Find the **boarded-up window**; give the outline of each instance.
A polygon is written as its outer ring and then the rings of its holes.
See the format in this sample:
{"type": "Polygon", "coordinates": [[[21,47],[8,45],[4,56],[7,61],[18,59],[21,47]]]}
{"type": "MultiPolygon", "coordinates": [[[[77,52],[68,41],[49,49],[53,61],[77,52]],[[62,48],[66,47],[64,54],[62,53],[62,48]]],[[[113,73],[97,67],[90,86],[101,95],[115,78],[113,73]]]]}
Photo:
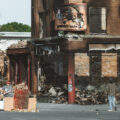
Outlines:
{"type": "Polygon", "coordinates": [[[106,31],[106,8],[90,8],[89,18],[90,28],[90,33],[105,33],[106,31]]]}
{"type": "Polygon", "coordinates": [[[117,77],[117,53],[103,53],[102,56],[102,77],[117,77]]]}
{"type": "Polygon", "coordinates": [[[87,53],[76,53],[75,56],[75,74],[80,77],[88,77],[89,75],[89,68],[90,70],[89,65],[89,56],[87,56],[87,53]]]}

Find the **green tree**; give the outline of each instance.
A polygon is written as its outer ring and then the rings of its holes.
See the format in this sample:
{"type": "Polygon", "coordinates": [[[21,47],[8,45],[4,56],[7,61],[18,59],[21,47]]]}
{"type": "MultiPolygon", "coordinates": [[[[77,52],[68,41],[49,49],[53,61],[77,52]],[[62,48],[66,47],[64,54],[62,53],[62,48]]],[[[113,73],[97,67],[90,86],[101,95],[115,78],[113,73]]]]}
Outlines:
{"type": "Polygon", "coordinates": [[[31,27],[28,25],[16,22],[12,22],[10,23],[4,24],[0,26],[0,31],[5,32],[31,32],[31,27]]]}

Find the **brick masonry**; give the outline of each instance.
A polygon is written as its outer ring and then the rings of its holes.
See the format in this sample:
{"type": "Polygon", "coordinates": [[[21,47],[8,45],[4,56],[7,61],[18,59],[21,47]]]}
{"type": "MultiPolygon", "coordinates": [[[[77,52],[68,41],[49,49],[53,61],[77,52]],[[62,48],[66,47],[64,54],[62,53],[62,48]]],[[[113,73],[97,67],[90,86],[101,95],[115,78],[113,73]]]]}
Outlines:
{"type": "MultiPolygon", "coordinates": [[[[120,33],[120,29],[116,29],[116,28],[120,28],[120,0],[83,0],[84,2],[88,4],[88,16],[89,14],[89,7],[105,7],[107,10],[107,21],[106,19],[107,25],[107,31],[106,29],[107,34],[114,35],[119,35],[120,33]]],[[[89,33],[89,19],[88,22],[88,26],[87,33],[89,33]]]]}
{"type": "MultiPolygon", "coordinates": [[[[116,29],[119,28],[120,28],[120,21],[119,23],[120,17],[120,0],[83,0],[84,3],[87,3],[87,13],[88,11],[87,15],[88,21],[87,19],[88,24],[87,22],[88,26],[87,29],[86,34],[89,34],[90,30],[89,25],[89,8],[92,7],[105,7],[107,11],[106,17],[107,19],[106,18],[107,26],[106,33],[112,35],[119,35],[120,33],[120,29],[116,29]]],[[[41,32],[40,30],[40,26],[39,24],[40,20],[39,15],[38,13],[43,11],[42,0],[36,0],[34,4],[34,8],[36,8],[31,12],[33,12],[32,19],[32,37],[39,38],[40,32],[41,32]]],[[[64,1],[75,1],[77,2],[78,0],[51,0],[49,1],[49,0],[47,1],[48,9],[53,9],[53,6],[57,7],[55,8],[62,6],[64,3],[64,1]]],[[[51,35],[57,34],[56,33],[53,28],[54,28],[53,21],[54,23],[54,17],[51,17],[53,14],[53,12],[49,12],[48,17],[49,15],[50,22],[48,19],[47,24],[48,24],[46,30],[47,28],[48,32],[47,35],[48,33],[51,35]],[[50,33],[49,32],[50,30],[52,32],[50,33]]],[[[82,0],[79,0],[80,1],[82,0]]]]}
{"type": "Polygon", "coordinates": [[[88,56],[87,53],[76,53],[75,56],[75,70],[76,82],[80,84],[84,83],[89,84],[87,83],[96,84],[97,82],[101,83],[108,82],[109,79],[117,80],[119,77],[119,73],[120,71],[117,70],[119,70],[118,66],[119,64],[117,59],[118,59],[117,53],[101,53],[99,56],[99,54],[96,56],[88,56]]]}

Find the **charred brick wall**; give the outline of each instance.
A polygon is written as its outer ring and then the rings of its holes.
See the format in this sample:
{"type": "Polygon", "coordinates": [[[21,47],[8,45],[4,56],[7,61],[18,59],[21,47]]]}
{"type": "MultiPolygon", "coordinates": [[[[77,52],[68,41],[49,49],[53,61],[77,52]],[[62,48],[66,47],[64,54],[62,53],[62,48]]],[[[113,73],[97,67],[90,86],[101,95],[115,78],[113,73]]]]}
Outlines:
{"type": "MultiPolygon", "coordinates": [[[[40,28],[41,24],[40,21],[40,17],[41,15],[39,13],[45,14],[46,16],[46,20],[47,28],[46,26],[47,33],[46,31],[47,36],[55,35],[56,33],[56,31],[54,29],[54,17],[53,10],[58,7],[62,6],[64,4],[64,0],[46,0],[46,2],[42,2],[42,0],[37,0],[33,2],[32,3],[32,8],[35,8],[33,9],[32,10],[32,37],[40,38],[39,34],[41,34],[40,28]],[[47,12],[48,11],[50,12],[47,12]]],[[[106,9],[106,22],[107,26],[106,31],[107,34],[115,35],[119,35],[120,33],[120,29],[117,28],[120,28],[120,0],[83,0],[83,2],[87,3],[88,7],[87,8],[87,21],[88,26],[86,32],[86,34],[89,34],[90,30],[89,25],[89,8],[92,7],[105,7],[106,9]]]]}
{"type": "MultiPolygon", "coordinates": [[[[120,28],[120,0],[83,0],[84,3],[87,3],[87,22],[88,26],[87,29],[86,34],[89,34],[90,32],[90,27],[89,29],[90,23],[89,25],[90,20],[89,19],[90,7],[98,7],[98,8],[102,7],[106,8],[106,25],[107,23],[106,28],[106,33],[112,35],[119,35],[120,33],[120,29],[116,29],[119,28],[120,28]]],[[[61,1],[55,0],[55,4],[54,2],[55,7],[62,6],[60,5],[64,4],[64,0],[59,0],[61,1]]]]}
{"type": "Polygon", "coordinates": [[[120,28],[120,0],[84,0],[84,3],[85,1],[88,5],[88,15],[87,13],[88,19],[88,26],[87,33],[89,33],[89,8],[92,7],[105,7],[106,9],[106,13],[107,11],[106,15],[107,29],[107,31],[106,29],[107,34],[114,35],[119,35],[120,33],[120,29],[116,29],[119,28],[120,28]]]}
{"type": "Polygon", "coordinates": [[[110,80],[108,79],[112,79],[116,82],[118,82],[120,77],[119,76],[120,73],[119,68],[120,67],[119,64],[120,60],[119,62],[119,57],[117,53],[101,53],[100,55],[92,56],[88,56],[88,54],[86,53],[76,53],[75,56],[75,71],[76,79],[76,83],[80,85],[87,86],[89,83],[95,85],[99,83],[100,84],[106,83],[110,80]]]}
{"type": "MultiPolygon", "coordinates": [[[[90,32],[90,20],[89,15],[90,11],[90,7],[98,7],[98,8],[102,7],[106,8],[106,33],[112,35],[119,35],[120,33],[120,29],[116,29],[119,28],[120,28],[120,0],[83,0],[84,3],[87,3],[87,22],[88,26],[86,32],[86,34],[89,34],[90,32]]],[[[55,0],[54,4],[56,8],[57,7],[62,6],[60,5],[64,4],[64,0],[59,0],[61,1],[55,0]]]]}

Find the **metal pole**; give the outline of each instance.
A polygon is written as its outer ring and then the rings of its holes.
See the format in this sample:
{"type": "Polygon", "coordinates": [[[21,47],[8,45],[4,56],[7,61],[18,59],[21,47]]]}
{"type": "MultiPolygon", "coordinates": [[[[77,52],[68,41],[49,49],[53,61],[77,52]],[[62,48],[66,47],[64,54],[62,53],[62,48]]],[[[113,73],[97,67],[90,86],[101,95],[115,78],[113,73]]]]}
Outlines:
{"type": "Polygon", "coordinates": [[[75,85],[74,72],[74,53],[69,53],[68,60],[68,103],[70,104],[74,104],[75,100],[75,85]]]}

